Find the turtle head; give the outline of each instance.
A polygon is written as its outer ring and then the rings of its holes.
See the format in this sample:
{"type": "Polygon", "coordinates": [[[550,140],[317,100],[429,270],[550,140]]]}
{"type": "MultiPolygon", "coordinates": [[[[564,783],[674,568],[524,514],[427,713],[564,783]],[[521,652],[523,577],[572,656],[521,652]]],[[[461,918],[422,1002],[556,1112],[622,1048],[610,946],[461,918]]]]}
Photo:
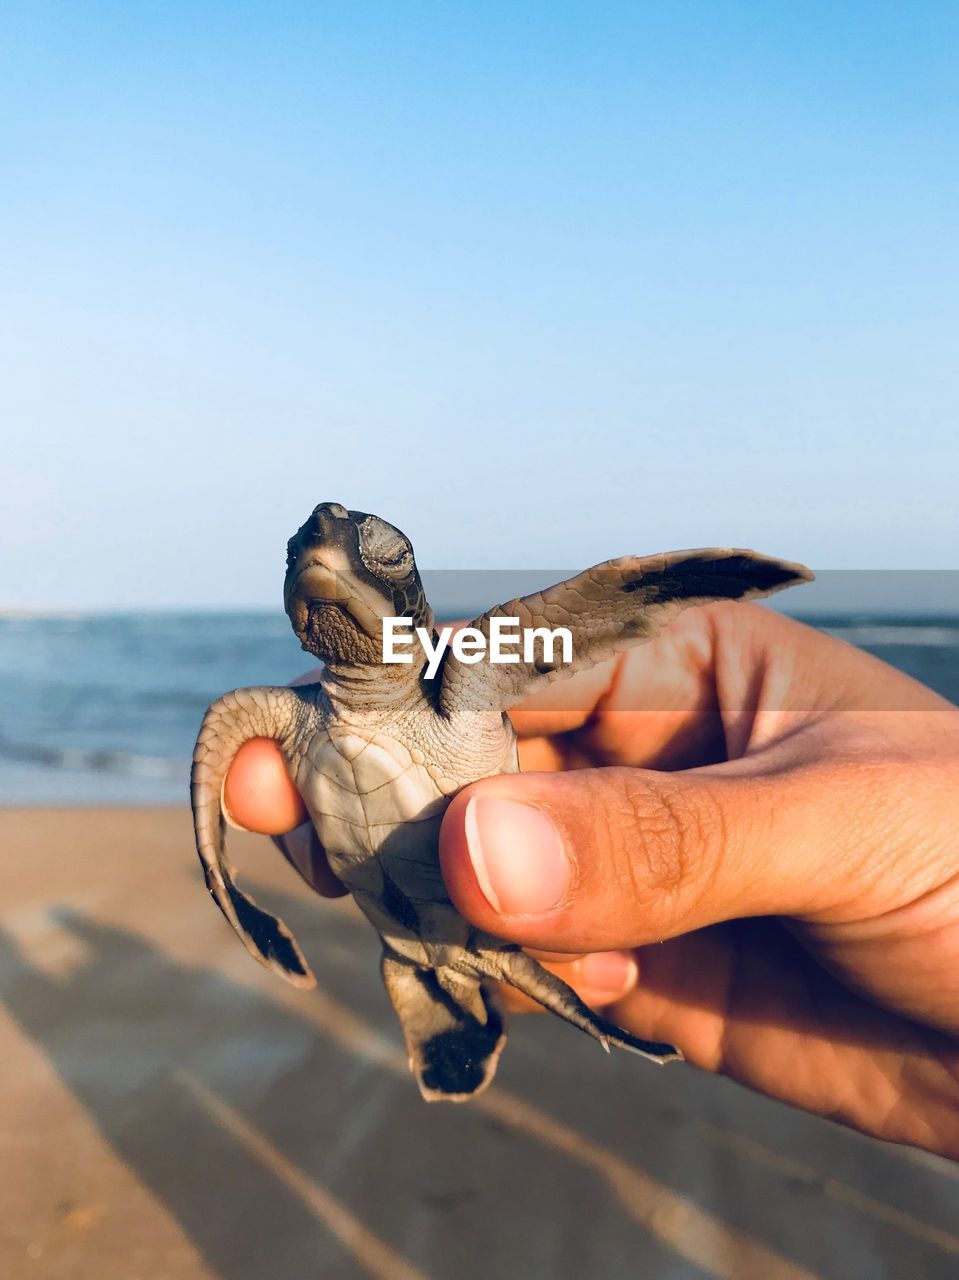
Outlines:
{"type": "Polygon", "coordinates": [[[319,504],[288,543],[284,606],[304,650],[327,662],[355,664],[382,664],[384,617],[410,617],[414,626],[432,627],[432,613],[427,602],[409,540],[402,532],[377,516],[347,510],[336,502],[319,504]]]}

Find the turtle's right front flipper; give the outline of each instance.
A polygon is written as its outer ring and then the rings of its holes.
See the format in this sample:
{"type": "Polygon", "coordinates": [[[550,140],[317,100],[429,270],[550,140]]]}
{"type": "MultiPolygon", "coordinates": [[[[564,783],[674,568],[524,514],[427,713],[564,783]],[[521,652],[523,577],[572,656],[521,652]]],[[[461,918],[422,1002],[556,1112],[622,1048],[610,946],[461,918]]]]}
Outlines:
{"type": "Polygon", "coordinates": [[[316,982],[290,930],[281,920],[257,906],[253,899],[236,888],[232,868],[225,856],[225,828],[222,804],[222,790],[227,771],[241,745],[255,737],[290,741],[312,710],[302,691],[281,687],[256,687],[236,690],[213,702],[204,718],[194,752],[191,779],[191,796],[197,849],[210,893],[252,956],[297,987],[312,987],[316,982]]]}

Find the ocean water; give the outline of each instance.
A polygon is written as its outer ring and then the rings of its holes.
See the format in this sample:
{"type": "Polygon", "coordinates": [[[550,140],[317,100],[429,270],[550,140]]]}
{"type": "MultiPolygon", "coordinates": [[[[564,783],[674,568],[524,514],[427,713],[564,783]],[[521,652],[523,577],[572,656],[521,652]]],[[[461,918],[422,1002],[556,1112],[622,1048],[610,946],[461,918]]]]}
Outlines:
{"type": "Polygon", "coordinates": [[[283,684],[310,667],[283,613],[139,614],[0,618],[0,804],[166,804],[188,802],[190,757],[200,720],[209,703],[227,689],[252,684],[283,684]]]}
{"type": "MultiPolygon", "coordinates": [[[[0,618],[0,805],[72,804],[185,804],[188,799],[189,759],[205,706],[225,690],[245,685],[285,683],[310,667],[310,659],[301,652],[284,614],[276,613],[144,614],[0,618]]],[[[823,629],[886,660],[959,704],[959,618],[830,617],[815,620],[823,629]]]]}

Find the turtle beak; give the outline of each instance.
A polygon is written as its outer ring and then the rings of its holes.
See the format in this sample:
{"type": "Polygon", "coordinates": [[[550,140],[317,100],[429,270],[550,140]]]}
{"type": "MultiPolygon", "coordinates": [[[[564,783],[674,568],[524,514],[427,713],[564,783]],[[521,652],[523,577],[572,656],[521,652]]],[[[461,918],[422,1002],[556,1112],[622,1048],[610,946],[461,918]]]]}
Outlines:
{"type": "Polygon", "coordinates": [[[337,603],[345,603],[352,594],[350,567],[346,556],[334,549],[312,549],[299,557],[290,578],[289,594],[302,596],[309,600],[337,603]]]}
{"type": "Polygon", "coordinates": [[[310,547],[299,556],[289,575],[285,595],[285,607],[298,635],[305,629],[312,605],[323,604],[339,606],[349,613],[366,634],[379,637],[382,627],[382,611],[376,598],[368,599],[371,594],[357,578],[353,571],[346,551],[335,546],[310,547]]]}

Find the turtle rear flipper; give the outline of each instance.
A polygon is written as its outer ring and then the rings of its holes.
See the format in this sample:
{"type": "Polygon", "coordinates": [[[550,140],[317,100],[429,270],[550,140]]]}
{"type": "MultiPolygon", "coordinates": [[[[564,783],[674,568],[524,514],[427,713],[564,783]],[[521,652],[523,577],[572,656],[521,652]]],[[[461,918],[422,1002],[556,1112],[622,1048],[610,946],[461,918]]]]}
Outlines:
{"type": "Polygon", "coordinates": [[[411,1069],[426,1101],[465,1101],[481,1092],[492,1080],[506,1036],[504,1020],[492,994],[484,988],[480,979],[449,973],[450,982],[441,982],[436,972],[417,967],[384,951],[381,966],[383,980],[403,1028],[411,1069]]]}
{"type": "Polygon", "coordinates": [[[543,1006],[593,1037],[608,1051],[611,1045],[637,1054],[660,1064],[684,1058],[682,1053],[670,1044],[645,1040],[634,1036],[598,1015],[583,1002],[571,987],[532,957],[515,947],[482,952],[485,961],[501,978],[543,1006]]]}

